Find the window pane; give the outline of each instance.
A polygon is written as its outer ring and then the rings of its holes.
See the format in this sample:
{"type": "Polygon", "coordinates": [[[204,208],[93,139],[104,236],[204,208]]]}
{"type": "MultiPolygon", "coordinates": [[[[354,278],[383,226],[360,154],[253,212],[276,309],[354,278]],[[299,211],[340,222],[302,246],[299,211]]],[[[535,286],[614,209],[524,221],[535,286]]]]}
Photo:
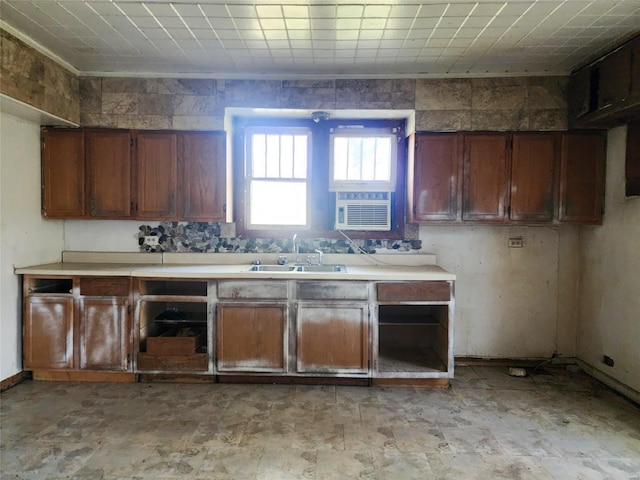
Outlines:
{"type": "Polygon", "coordinates": [[[281,152],[280,167],[281,165],[280,178],[293,178],[293,143],[294,135],[282,135],[281,138],[280,148],[281,152]]]}
{"type": "Polygon", "coordinates": [[[296,135],[294,138],[294,178],[307,178],[307,170],[308,148],[308,137],[305,135],[296,135]]]}
{"type": "Polygon", "coordinates": [[[306,225],[307,196],[306,191],[306,182],[285,182],[252,180],[250,188],[250,225],[285,225],[302,226],[306,225]]]}
{"type": "Polygon", "coordinates": [[[392,138],[387,136],[364,136],[360,137],[354,136],[333,136],[333,181],[390,181],[391,171],[392,138]]]}
{"type": "Polygon", "coordinates": [[[280,175],[280,135],[267,135],[266,144],[266,160],[267,164],[266,171],[266,176],[269,178],[278,178],[280,175]]]}
{"type": "Polygon", "coordinates": [[[333,176],[334,180],[347,180],[347,165],[348,143],[347,139],[343,137],[337,137],[334,139],[333,176]]]}
{"type": "Polygon", "coordinates": [[[347,180],[360,180],[361,176],[361,167],[362,153],[361,149],[362,139],[360,138],[350,138],[348,141],[349,145],[348,152],[347,180]]]}
{"type": "Polygon", "coordinates": [[[381,180],[385,181],[390,179],[391,171],[391,138],[378,138],[376,143],[375,162],[375,180],[381,180]]]}
{"type": "Polygon", "coordinates": [[[252,177],[264,178],[266,174],[266,167],[265,163],[266,153],[265,135],[261,134],[252,135],[251,145],[252,157],[252,177]]]}

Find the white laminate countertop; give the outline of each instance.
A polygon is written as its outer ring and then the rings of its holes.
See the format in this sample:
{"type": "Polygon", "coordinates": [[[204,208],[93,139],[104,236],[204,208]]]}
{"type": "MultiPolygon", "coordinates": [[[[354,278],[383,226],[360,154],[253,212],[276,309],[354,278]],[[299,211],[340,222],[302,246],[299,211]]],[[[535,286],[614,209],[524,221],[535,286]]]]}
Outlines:
{"type": "MultiPolygon", "coordinates": [[[[388,255],[384,257],[385,264],[369,265],[363,264],[362,260],[353,255],[338,255],[330,257],[325,260],[325,264],[346,264],[346,272],[249,272],[251,264],[244,256],[237,259],[243,263],[219,263],[148,263],[144,262],[119,263],[117,257],[110,257],[108,262],[96,261],[70,261],[17,268],[15,274],[63,276],[128,276],[144,278],[252,279],[290,279],[357,280],[455,280],[455,275],[434,264],[435,257],[428,255],[412,255],[408,258],[399,258],[394,255],[388,255]],[[390,259],[403,264],[391,265],[388,257],[397,257],[390,259]],[[353,259],[353,263],[346,261],[353,259]]],[[[275,263],[266,258],[267,263],[275,263]]],[[[76,259],[84,257],[68,257],[76,259]]]]}

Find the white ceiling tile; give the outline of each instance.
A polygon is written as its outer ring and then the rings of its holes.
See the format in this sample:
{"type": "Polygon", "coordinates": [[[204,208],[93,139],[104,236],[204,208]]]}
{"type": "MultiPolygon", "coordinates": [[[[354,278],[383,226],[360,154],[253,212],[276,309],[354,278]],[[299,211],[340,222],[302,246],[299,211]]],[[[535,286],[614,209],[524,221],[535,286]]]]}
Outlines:
{"type": "Polygon", "coordinates": [[[357,40],[359,37],[360,30],[342,30],[342,29],[336,31],[336,39],[339,40],[357,40]]]}
{"type": "Polygon", "coordinates": [[[264,40],[265,36],[265,33],[261,30],[257,30],[253,29],[249,30],[244,30],[244,29],[237,32],[242,39],[249,40],[264,40]]]}
{"type": "Polygon", "coordinates": [[[314,30],[313,33],[313,38],[317,40],[329,40],[334,41],[336,37],[336,32],[333,30],[314,30]]]}
{"type": "Polygon", "coordinates": [[[407,31],[405,30],[393,30],[385,29],[383,35],[383,39],[387,40],[400,40],[404,39],[407,35],[407,31]]]}
{"type": "Polygon", "coordinates": [[[324,19],[322,18],[335,19],[336,17],[336,9],[337,9],[335,5],[311,5],[309,7],[310,13],[310,17],[316,19],[324,19]]]}
{"type": "Polygon", "coordinates": [[[286,18],[309,18],[309,8],[304,5],[284,5],[282,6],[285,19],[286,18]]]}
{"type": "Polygon", "coordinates": [[[230,4],[226,4],[230,15],[235,18],[257,18],[257,13],[255,7],[252,5],[240,5],[234,4],[228,3],[230,4]]]}
{"type": "Polygon", "coordinates": [[[364,40],[381,40],[383,35],[383,30],[361,30],[360,33],[359,39],[364,40]]]}
{"type": "Polygon", "coordinates": [[[409,18],[413,18],[417,15],[420,8],[420,4],[416,4],[410,5],[402,5],[398,4],[396,5],[392,5],[390,13],[390,17],[409,18]]]}
{"type": "Polygon", "coordinates": [[[435,4],[423,3],[420,8],[417,17],[432,17],[438,18],[442,16],[445,11],[448,3],[444,2],[440,4],[435,4]]]}
{"type": "Polygon", "coordinates": [[[475,2],[467,2],[455,3],[451,2],[448,6],[444,16],[465,16],[469,15],[476,5],[475,2]]]}
{"type": "Polygon", "coordinates": [[[336,29],[336,19],[319,18],[313,17],[311,23],[312,29],[336,29]]]}
{"type": "Polygon", "coordinates": [[[235,27],[234,22],[230,18],[218,17],[208,17],[209,22],[214,29],[234,29],[235,27]]]}
{"type": "Polygon", "coordinates": [[[164,16],[166,17],[156,17],[157,19],[163,27],[168,28],[184,28],[184,24],[182,20],[178,17],[168,17],[164,16]]]}
{"type": "Polygon", "coordinates": [[[275,40],[267,39],[267,43],[270,49],[289,49],[289,44],[288,40],[275,40]]]}
{"type": "MultiPolygon", "coordinates": [[[[144,2],[143,5],[148,9],[156,16],[174,16],[175,12],[171,6],[172,5],[164,2],[163,3],[149,2],[144,2]]],[[[124,2],[119,2],[120,7],[124,9],[122,3],[124,2]]]]}
{"type": "Polygon", "coordinates": [[[245,40],[245,45],[250,49],[268,49],[269,47],[267,41],[263,39],[253,39],[249,40],[245,40]]]}
{"type": "Polygon", "coordinates": [[[168,38],[168,34],[167,33],[164,29],[160,28],[142,28],[141,30],[144,35],[150,39],[164,39],[168,38]]]}
{"type": "Polygon", "coordinates": [[[465,29],[469,27],[479,28],[483,28],[492,23],[494,17],[489,17],[483,16],[481,17],[469,17],[465,19],[464,24],[465,29]]]}
{"type": "Polygon", "coordinates": [[[451,16],[447,16],[442,18],[442,19],[438,25],[438,28],[459,28],[465,21],[467,17],[456,16],[456,17],[451,16]]]}
{"type": "Polygon", "coordinates": [[[386,22],[386,18],[363,18],[361,26],[362,29],[381,29],[385,28],[386,22]]]}
{"type": "Polygon", "coordinates": [[[356,49],[358,45],[358,41],[356,40],[338,40],[335,45],[337,50],[354,50],[356,49]]]}
{"type": "Polygon", "coordinates": [[[457,30],[458,29],[450,28],[438,28],[433,31],[431,38],[451,38],[456,34],[457,30]]]}
{"type": "Polygon", "coordinates": [[[159,23],[154,17],[150,16],[132,16],[128,18],[139,28],[145,29],[146,28],[156,28],[160,27],[159,23]]]}
{"type": "Polygon", "coordinates": [[[337,8],[337,18],[358,18],[362,17],[364,9],[363,5],[339,5],[337,8]]]}
{"type": "Polygon", "coordinates": [[[309,30],[289,30],[288,33],[290,39],[304,40],[312,38],[311,37],[311,31],[309,30]]]}
{"type": "Polygon", "coordinates": [[[265,29],[263,32],[265,38],[269,40],[287,40],[288,38],[287,31],[285,30],[269,30],[265,29]]]}
{"type": "Polygon", "coordinates": [[[241,37],[239,31],[235,30],[221,29],[217,30],[216,31],[216,32],[220,39],[227,40],[240,40],[241,37]]]}
{"type": "Polygon", "coordinates": [[[387,18],[389,15],[391,9],[391,5],[367,5],[364,10],[363,17],[370,18],[374,17],[383,18],[387,18]]]}
{"type": "Polygon", "coordinates": [[[310,20],[307,18],[294,18],[290,19],[286,19],[286,28],[289,30],[310,29],[310,20]]]}
{"type": "Polygon", "coordinates": [[[283,19],[283,13],[282,9],[280,5],[256,5],[256,10],[258,15],[261,19],[266,18],[276,18],[283,19]]]}
{"type": "Polygon", "coordinates": [[[263,29],[275,30],[279,29],[284,31],[285,27],[285,23],[283,19],[277,18],[263,18],[261,17],[259,21],[263,29]]]}
{"type": "MultiPolygon", "coordinates": [[[[406,29],[411,28],[415,21],[411,18],[394,18],[390,17],[387,21],[385,28],[388,29],[406,29]]],[[[436,23],[435,19],[420,19],[423,20],[433,20],[433,27],[436,23]]],[[[420,22],[421,26],[425,26],[425,23],[420,22]]],[[[416,24],[419,22],[415,22],[416,24]]]]}
{"type": "Polygon", "coordinates": [[[256,18],[234,18],[234,22],[238,29],[261,29],[262,27],[259,20],[256,18]]]}
{"type": "Polygon", "coordinates": [[[360,29],[362,20],[358,18],[338,18],[335,22],[336,30],[343,30],[360,29]]]}
{"type": "Polygon", "coordinates": [[[312,47],[312,42],[309,40],[291,40],[290,38],[289,42],[291,46],[292,49],[301,50],[308,50],[310,51],[312,47]]]}
{"type": "Polygon", "coordinates": [[[209,23],[207,19],[203,17],[183,17],[183,20],[188,24],[189,28],[196,29],[202,29],[209,28],[209,23]]]}

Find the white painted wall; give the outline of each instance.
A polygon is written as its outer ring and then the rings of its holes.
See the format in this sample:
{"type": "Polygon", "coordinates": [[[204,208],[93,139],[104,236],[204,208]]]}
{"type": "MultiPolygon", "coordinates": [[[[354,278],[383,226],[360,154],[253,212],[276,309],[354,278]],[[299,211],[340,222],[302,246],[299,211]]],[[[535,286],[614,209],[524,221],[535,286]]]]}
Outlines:
{"type": "Polygon", "coordinates": [[[455,356],[469,356],[507,358],[519,358],[548,357],[556,350],[566,357],[575,357],[575,328],[576,284],[578,231],[576,227],[518,227],[478,226],[441,227],[421,226],[420,231],[424,251],[436,254],[439,266],[456,273],[455,356]],[[525,248],[508,248],[508,238],[522,235],[525,248]]]}
{"type": "Polygon", "coordinates": [[[158,222],[124,220],[120,221],[108,220],[68,220],[64,221],[65,238],[64,249],[68,251],[99,251],[122,252],[141,252],[138,243],[138,236],[139,226],[145,224],[157,224],[158,222]]]}
{"type": "Polygon", "coordinates": [[[0,245],[1,249],[0,268],[0,381],[21,371],[21,335],[22,331],[21,312],[21,291],[19,279],[13,272],[13,268],[43,263],[60,261],[63,244],[63,221],[43,220],[41,216],[40,183],[40,129],[38,124],[4,113],[0,110],[0,245]]]}
{"type": "Polygon", "coordinates": [[[640,393],[640,197],[624,197],[625,171],[626,127],[619,127],[609,131],[607,153],[605,213],[603,225],[599,227],[582,227],[580,242],[581,273],[577,345],[578,357],[589,365],[640,393]],[[602,355],[607,355],[614,359],[615,367],[609,367],[602,363],[602,355]]]}

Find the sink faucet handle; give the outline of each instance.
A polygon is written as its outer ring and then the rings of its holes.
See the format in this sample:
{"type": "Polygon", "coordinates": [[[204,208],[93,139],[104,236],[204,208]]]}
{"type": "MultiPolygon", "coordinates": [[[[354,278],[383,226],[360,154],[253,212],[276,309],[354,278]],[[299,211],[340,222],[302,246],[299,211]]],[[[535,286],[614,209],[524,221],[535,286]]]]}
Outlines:
{"type": "Polygon", "coordinates": [[[288,257],[285,255],[280,255],[277,261],[278,265],[284,265],[288,264],[288,257]]]}

